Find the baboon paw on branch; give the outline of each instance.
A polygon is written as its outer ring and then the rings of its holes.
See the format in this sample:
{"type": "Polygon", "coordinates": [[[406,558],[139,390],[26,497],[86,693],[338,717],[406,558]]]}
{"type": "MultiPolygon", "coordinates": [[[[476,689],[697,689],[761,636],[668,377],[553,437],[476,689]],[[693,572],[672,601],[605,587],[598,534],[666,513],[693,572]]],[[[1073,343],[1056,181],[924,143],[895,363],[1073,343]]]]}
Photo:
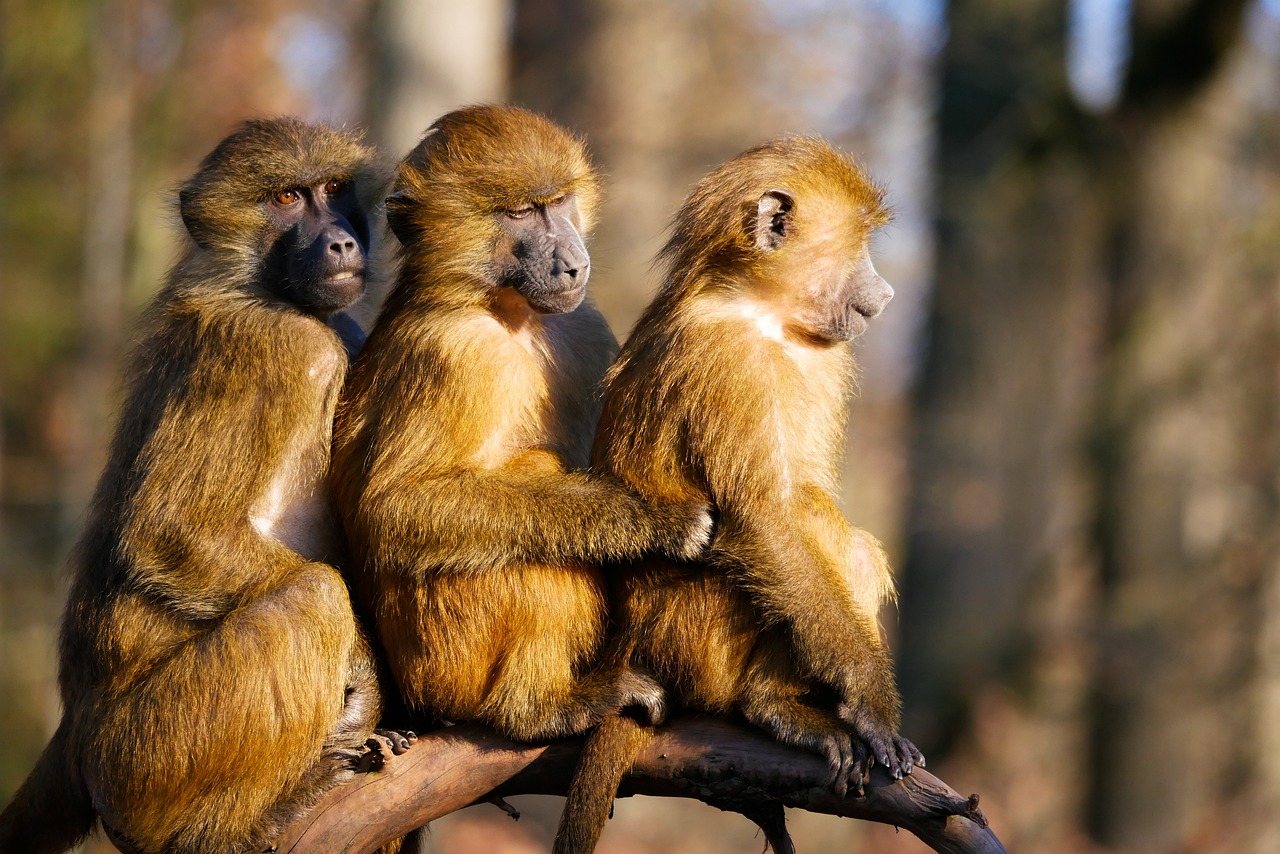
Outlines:
{"type": "MultiPolygon", "coordinates": [[[[978,807],[977,796],[964,797],[922,768],[896,782],[881,765],[874,769],[864,797],[839,797],[825,781],[830,774],[822,757],[790,748],[748,729],[713,719],[687,718],[658,729],[623,781],[619,796],[646,795],[696,798],[719,808],[756,816],[765,810],[787,807],[895,825],[910,831],[934,850],[948,854],[998,854],[1005,851],[978,807]]],[[[405,754],[391,758],[380,773],[358,775],[330,792],[314,809],[291,826],[275,848],[281,854],[375,851],[380,845],[430,821],[480,801],[522,794],[565,794],[582,745],[580,737],[538,746],[512,742],[478,726],[462,725],[426,734],[405,754]]]]}

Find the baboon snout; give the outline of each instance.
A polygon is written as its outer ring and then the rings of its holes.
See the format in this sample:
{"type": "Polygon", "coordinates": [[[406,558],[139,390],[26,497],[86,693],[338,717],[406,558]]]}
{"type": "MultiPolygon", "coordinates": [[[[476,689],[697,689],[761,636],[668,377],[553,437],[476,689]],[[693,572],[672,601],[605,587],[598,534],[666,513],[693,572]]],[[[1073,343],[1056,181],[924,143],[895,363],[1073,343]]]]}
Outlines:
{"type": "Polygon", "coordinates": [[[346,230],[336,225],[331,225],[321,234],[320,241],[325,244],[330,264],[341,265],[344,269],[363,263],[363,253],[354,237],[346,230]]]}
{"type": "Polygon", "coordinates": [[[864,254],[854,271],[851,282],[853,294],[852,302],[855,309],[864,317],[871,318],[878,316],[894,296],[894,290],[876,271],[869,256],[864,254]]]}
{"type": "Polygon", "coordinates": [[[858,294],[858,309],[860,313],[869,318],[877,317],[892,299],[894,295],[894,289],[886,282],[878,277],[878,285],[858,294]]]}
{"type": "Polygon", "coordinates": [[[302,263],[308,267],[319,271],[319,275],[327,277],[337,274],[362,273],[364,266],[364,250],[361,244],[344,224],[337,222],[332,222],[321,228],[303,251],[302,263]]]}
{"type": "Polygon", "coordinates": [[[568,279],[575,286],[581,286],[585,284],[589,276],[590,266],[589,257],[579,241],[559,243],[552,254],[551,277],[568,279]]]}

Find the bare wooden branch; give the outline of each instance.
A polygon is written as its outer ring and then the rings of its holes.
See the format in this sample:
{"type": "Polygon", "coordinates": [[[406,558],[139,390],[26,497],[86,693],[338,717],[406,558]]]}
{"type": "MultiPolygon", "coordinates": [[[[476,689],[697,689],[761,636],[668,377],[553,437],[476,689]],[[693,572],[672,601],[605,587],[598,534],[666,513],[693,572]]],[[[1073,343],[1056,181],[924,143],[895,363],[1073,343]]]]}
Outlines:
{"type": "MultiPolygon", "coordinates": [[[[936,851],[948,854],[1003,854],[1005,850],[978,809],[976,796],[963,797],[922,768],[903,781],[893,781],[877,766],[865,798],[839,797],[825,784],[826,768],[823,759],[785,747],[754,731],[717,720],[693,718],[662,727],[623,782],[622,795],[644,794],[695,798],[724,809],[751,814],[776,803],[815,812],[892,824],[909,830],[936,851]]],[[[329,854],[333,852],[365,854],[414,828],[490,796],[503,797],[520,794],[564,794],[583,741],[578,738],[541,746],[515,743],[478,727],[458,726],[427,734],[403,756],[391,757],[382,771],[359,775],[328,794],[318,806],[290,828],[277,847],[280,854],[329,854]]]]}

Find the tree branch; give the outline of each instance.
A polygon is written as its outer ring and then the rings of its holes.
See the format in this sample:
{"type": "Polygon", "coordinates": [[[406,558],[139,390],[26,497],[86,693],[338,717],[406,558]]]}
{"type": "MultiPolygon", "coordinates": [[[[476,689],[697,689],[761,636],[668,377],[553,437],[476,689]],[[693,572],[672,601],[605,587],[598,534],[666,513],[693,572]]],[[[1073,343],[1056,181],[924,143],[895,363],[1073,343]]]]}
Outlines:
{"type": "MultiPolygon", "coordinates": [[[[690,717],[661,728],[623,782],[621,796],[640,794],[696,798],[723,809],[758,814],[765,808],[778,805],[896,825],[910,831],[936,851],[946,854],[1006,854],[978,808],[976,795],[965,798],[926,771],[918,770],[903,781],[892,781],[882,767],[875,767],[865,798],[837,797],[826,783],[826,764],[820,757],[794,750],[751,730],[717,720],[690,717]]],[[[473,725],[450,727],[425,735],[404,755],[389,758],[383,771],[359,775],[328,793],[318,806],[290,827],[278,845],[279,854],[365,854],[419,826],[485,798],[527,794],[565,794],[583,740],[572,739],[545,745],[517,744],[473,725]]]]}

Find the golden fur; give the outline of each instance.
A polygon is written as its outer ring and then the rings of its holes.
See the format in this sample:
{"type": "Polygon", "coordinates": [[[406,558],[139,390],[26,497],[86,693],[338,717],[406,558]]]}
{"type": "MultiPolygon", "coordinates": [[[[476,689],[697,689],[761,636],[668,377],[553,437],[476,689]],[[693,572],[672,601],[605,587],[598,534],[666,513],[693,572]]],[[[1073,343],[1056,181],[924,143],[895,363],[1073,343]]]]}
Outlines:
{"type": "Polygon", "coordinates": [[[661,548],[680,552],[705,541],[706,507],[649,508],[614,480],[584,472],[599,408],[598,385],[617,348],[600,312],[586,302],[565,313],[538,313],[515,288],[500,283],[497,258],[510,254],[499,219],[508,212],[570,199],[576,231],[587,234],[599,189],[581,142],[541,116],[512,107],[480,106],[456,111],[438,120],[404,161],[387,209],[391,225],[404,244],[400,278],[350,380],[336,427],[334,472],[337,495],[355,558],[357,590],[373,614],[393,672],[409,707],[444,720],[482,720],[519,739],[549,738],[580,732],[622,701],[659,705],[662,695],[650,681],[595,672],[607,614],[599,562],[661,548]]]}
{"type": "Polygon", "coordinates": [[[64,707],[62,723],[36,769],[0,819],[0,851],[63,851],[89,831],[95,815],[138,852],[260,852],[290,819],[349,771],[350,756],[368,737],[380,708],[372,669],[342,578],[330,562],[340,555],[323,492],[333,412],[348,362],[341,341],[322,321],[274,295],[260,279],[258,264],[271,224],[260,204],[281,188],[331,180],[354,181],[366,202],[380,190],[372,152],[351,134],[290,119],[248,122],[219,145],[182,189],[182,213],[192,239],[148,311],[127,368],[122,416],[72,564],[74,576],[61,633],[60,685],[64,707]]]}
{"type": "MultiPolygon", "coordinates": [[[[837,789],[861,785],[868,741],[876,759],[907,773],[919,753],[896,733],[900,700],[876,620],[881,602],[894,594],[890,567],[878,541],[847,523],[836,506],[837,466],[843,455],[845,411],[853,385],[854,362],[848,341],[893,293],[875,274],[866,251],[871,232],[887,220],[881,193],[846,156],[819,139],[792,136],[752,149],[712,172],[697,185],[676,216],[672,236],[661,254],[668,276],[606,377],[605,405],[595,444],[594,463],[654,502],[709,500],[717,512],[717,530],[709,561],[682,563],[655,556],[617,570],[617,650],[620,659],[651,673],[685,706],[720,714],[739,713],[785,742],[825,755],[837,789]]],[[[608,722],[593,736],[574,782],[556,846],[561,853],[593,848],[621,774],[642,740],[624,718],[608,722]]]]}

